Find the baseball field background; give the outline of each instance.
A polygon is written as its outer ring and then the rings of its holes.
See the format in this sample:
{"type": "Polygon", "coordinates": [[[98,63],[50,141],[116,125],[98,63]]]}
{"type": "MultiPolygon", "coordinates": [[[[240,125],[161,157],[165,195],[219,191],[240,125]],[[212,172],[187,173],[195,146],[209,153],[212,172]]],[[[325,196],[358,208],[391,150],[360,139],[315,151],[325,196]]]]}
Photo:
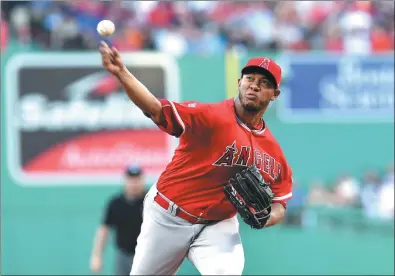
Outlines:
{"type": "MultiPolygon", "coordinates": [[[[394,143],[393,104],[387,109],[376,106],[358,110],[353,106],[335,106],[339,103],[327,103],[327,110],[320,105],[326,99],[317,99],[322,95],[320,77],[329,83],[339,81],[336,77],[342,76],[341,64],[357,64],[362,71],[376,70],[380,72],[382,66],[393,70],[393,55],[351,59],[341,56],[326,56],[320,52],[302,56],[275,55],[269,52],[250,53],[236,57],[229,55],[210,57],[199,57],[189,56],[173,59],[177,69],[164,74],[177,74],[179,88],[167,87],[165,94],[182,101],[193,100],[205,102],[218,101],[235,95],[239,66],[252,56],[267,55],[279,59],[286,69],[282,96],[265,117],[266,122],[281,144],[294,172],[294,177],[299,186],[308,188],[312,180],[318,178],[331,181],[344,170],[358,177],[368,168],[384,168],[393,161],[394,143]],[[172,94],[172,88],[180,92],[177,97],[172,94]],[[304,105],[297,99],[305,97],[304,105]]],[[[40,175],[40,165],[32,168],[18,162],[11,164],[15,158],[8,155],[23,155],[26,148],[19,140],[29,131],[20,127],[20,101],[17,95],[21,86],[16,87],[10,84],[21,80],[16,76],[7,76],[7,65],[20,54],[33,53],[43,55],[35,57],[37,64],[42,64],[47,54],[33,48],[25,49],[13,44],[2,54],[1,63],[1,260],[1,274],[55,275],[60,274],[89,275],[89,261],[94,232],[101,218],[103,208],[107,199],[121,188],[120,179],[110,177],[107,184],[95,178],[93,172],[91,178],[64,180],[59,176],[48,177],[30,182],[29,174],[40,175]],[[19,133],[19,139],[8,132],[19,133]],[[13,98],[6,96],[14,92],[13,98]]],[[[357,274],[394,275],[394,246],[393,221],[381,223],[364,218],[361,212],[344,208],[332,208],[328,210],[309,210],[312,217],[333,217],[343,222],[345,227],[328,227],[319,223],[309,223],[303,227],[282,225],[260,231],[254,231],[241,224],[241,231],[246,259],[244,274],[315,274],[357,274]],[[357,231],[355,225],[368,225],[367,230],[357,231]]],[[[110,242],[105,254],[104,274],[112,274],[114,248],[110,242]]],[[[375,89],[393,89],[393,80],[383,77],[382,88],[359,83],[371,93],[375,89]]],[[[178,274],[194,274],[198,272],[186,260],[178,274]]],[[[35,87],[35,82],[49,82],[53,79],[39,79],[33,76],[27,77],[31,87],[35,87]]],[[[41,139],[44,144],[49,130],[45,130],[28,139],[41,139]]],[[[59,91],[30,91],[48,96],[59,91]]],[[[22,62],[15,72],[20,75],[27,63],[22,62]]],[[[344,82],[362,82],[364,79],[353,80],[349,79],[344,82]]],[[[152,184],[152,180],[148,179],[147,188],[152,184]]],[[[59,70],[59,64],[52,69],[59,70]]],[[[65,75],[55,76],[62,79],[65,75]]],[[[65,63],[69,62],[64,55],[65,63]]],[[[45,170],[49,166],[42,165],[45,170]]]]}

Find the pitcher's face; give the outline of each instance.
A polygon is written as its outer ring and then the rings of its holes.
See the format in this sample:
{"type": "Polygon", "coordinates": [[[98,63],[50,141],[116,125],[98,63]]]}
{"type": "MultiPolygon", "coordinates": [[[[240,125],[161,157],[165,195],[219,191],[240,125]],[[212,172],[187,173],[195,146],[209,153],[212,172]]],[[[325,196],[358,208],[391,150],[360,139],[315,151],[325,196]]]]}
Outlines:
{"type": "Polygon", "coordinates": [[[279,95],[279,90],[275,89],[275,84],[271,81],[264,75],[260,73],[251,73],[247,74],[244,74],[240,80],[239,78],[239,99],[243,107],[247,111],[254,112],[258,112],[265,108],[269,105],[270,101],[274,101],[279,95]]]}

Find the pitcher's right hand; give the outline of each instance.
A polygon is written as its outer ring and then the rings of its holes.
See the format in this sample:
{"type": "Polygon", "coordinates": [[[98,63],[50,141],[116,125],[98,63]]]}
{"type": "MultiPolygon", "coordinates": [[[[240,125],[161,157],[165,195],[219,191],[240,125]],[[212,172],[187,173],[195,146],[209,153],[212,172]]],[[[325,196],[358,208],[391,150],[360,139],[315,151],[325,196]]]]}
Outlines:
{"type": "Polygon", "coordinates": [[[99,49],[100,52],[102,57],[102,63],[104,68],[111,73],[116,76],[120,75],[119,74],[125,67],[118,51],[115,47],[109,47],[106,42],[102,41],[101,41],[99,49]]]}

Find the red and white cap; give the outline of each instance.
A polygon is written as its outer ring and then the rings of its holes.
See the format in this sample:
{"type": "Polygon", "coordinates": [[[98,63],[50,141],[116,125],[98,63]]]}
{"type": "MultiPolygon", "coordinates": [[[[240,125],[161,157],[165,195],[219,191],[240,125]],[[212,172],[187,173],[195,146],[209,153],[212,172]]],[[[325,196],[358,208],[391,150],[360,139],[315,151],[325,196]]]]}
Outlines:
{"type": "Polygon", "coordinates": [[[240,73],[244,74],[245,73],[247,69],[257,69],[258,73],[260,71],[270,75],[273,79],[275,81],[276,87],[277,88],[279,88],[281,81],[282,71],[280,66],[273,60],[269,58],[265,57],[259,57],[255,58],[251,58],[243,68],[240,73]]]}

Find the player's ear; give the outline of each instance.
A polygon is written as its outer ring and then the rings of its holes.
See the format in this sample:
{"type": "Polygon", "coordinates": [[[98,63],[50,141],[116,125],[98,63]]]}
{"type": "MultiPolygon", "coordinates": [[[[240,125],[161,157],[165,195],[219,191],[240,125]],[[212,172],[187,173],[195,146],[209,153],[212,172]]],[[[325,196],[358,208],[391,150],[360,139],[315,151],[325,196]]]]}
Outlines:
{"type": "Polygon", "coordinates": [[[241,82],[241,78],[238,78],[238,87],[240,87],[241,82]]]}
{"type": "Polygon", "coordinates": [[[273,101],[279,96],[281,91],[279,89],[275,89],[273,94],[271,98],[271,101],[273,101]]]}

